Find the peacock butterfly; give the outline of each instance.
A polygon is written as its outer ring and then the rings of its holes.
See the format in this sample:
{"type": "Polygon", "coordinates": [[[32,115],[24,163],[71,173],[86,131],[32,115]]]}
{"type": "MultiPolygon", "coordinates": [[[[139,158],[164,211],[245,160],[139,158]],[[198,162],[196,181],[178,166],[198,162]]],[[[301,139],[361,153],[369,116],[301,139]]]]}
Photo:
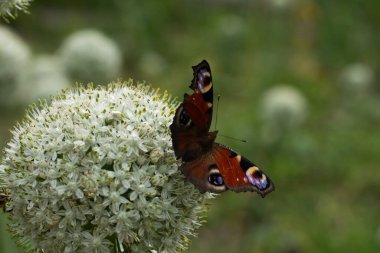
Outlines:
{"type": "Polygon", "coordinates": [[[172,123],[170,127],[173,146],[177,159],[182,159],[182,164],[180,168],[189,181],[193,183],[201,192],[212,192],[217,193],[225,191],[229,189],[236,192],[249,191],[255,191],[263,197],[270,192],[274,190],[274,186],[271,180],[252,162],[230,149],[221,144],[215,142],[217,131],[209,132],[212,118],[213,96],[213,88],[211,70],[207,61],[205,59],[197,65],[192,67],[193,71],[193,78],[189,87],[194,91],[192,95],[184,94],[184,99],[177,109],[172,123]]]}

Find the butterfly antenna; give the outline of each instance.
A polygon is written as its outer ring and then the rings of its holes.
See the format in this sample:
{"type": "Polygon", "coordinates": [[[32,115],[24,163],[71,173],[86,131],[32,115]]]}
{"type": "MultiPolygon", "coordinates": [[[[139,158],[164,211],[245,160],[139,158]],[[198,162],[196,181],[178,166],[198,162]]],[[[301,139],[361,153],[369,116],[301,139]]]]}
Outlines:
{"type": "Polygon", "coordinates": [[[215,132],[217,128],[218,114],[219,103],[221,95],[219,94],[218,93],[217,98],[216,111],[215,126],[215,132]]]}
{"type": "MultiPolygon", "coordinates": [[[[217,96],[216,110],[215,127],[215,132],[217,128],[218,114],[219,104],[221,95],[219,93],[217,96]]],[[[225,138],[228,138],[233,140],[242,142],[247,143],[247,140],[241,139],[236,138],[220,134],[217,135],[225,138]]]]}
{"type": "Polygon", "coordinates": [[[247,143],[247,140],[241,139],[236,138],[220,134],[217,135],[219,136],[230,139],[237,141],[238,141],[242,142],[247,143]]]}

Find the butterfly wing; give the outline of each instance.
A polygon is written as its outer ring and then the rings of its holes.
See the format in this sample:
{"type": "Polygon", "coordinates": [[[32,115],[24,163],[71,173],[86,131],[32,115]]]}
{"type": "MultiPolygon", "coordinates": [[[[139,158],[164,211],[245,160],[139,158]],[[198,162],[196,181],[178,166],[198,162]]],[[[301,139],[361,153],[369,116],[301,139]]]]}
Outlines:
{"type": "Polygon", "coordinates": [[[184,109],[197,127],[201,132],[207,132],[210,127],[212,119],[213,93],[213,88],[211,70],[207,61],[203,60],[202,62],[197,65],[192,67],[193,71],[193,78],[189,87],[195,92],[191,95],[185,95],[183,105],[184,109]]]}
{"type": "Polygon", "coordinates": [[[193,183],[201,192],[210,192],[219,193],[227,190],[231,190],[237,192],[250,191],[254,191],[258,193],[263,197],[270,192],[274,190],[274,186],[271,180],[256,166],[252,162],[228,148],[216,143],[215,144],[211,151],[190,162],[184,163],[180,168],[189,181],[193,183]]]}
{"type": "Polygon", "coordinates": [[[183,103],[178,107],[172,123],[170,127],[174,150],[177,158],[182,158],[183,161],[190,161],[211,150],[213,142],[216,136],[216,133],[208,133],[212,118],[212,99],[213,93],[211,71],[207,61],[203,60],[200,64],[193,66],[193,79],[189,87],[194,91],[192,95],[185,94],[183,103]]]}
{"type": "Polygon", "coordinates": [[[274,186],[272,182],[268,176],[257,167],[254,163],[250,161],[246,158],[238,154],[232,150],[220,144],[215,143],[212,151],[212,155],[215,161],[218,170],[223,179],[226,188],[236,192],[249,191],[255,191],[263,197],[270,192],[274,190],[274,186]]]}
{"type": "Polygon", "coordinates": [[[183,163],[180,169],[189,181],[194,184],[195,187],[202,193],[206,192],[210,192],[219,193],[227,190],[226,186],[223,182],[223,178],[220,176],[218,168],[216,166],[215,160],[210,151],[209,153],[205,154],[190,162],[183,163]]]}

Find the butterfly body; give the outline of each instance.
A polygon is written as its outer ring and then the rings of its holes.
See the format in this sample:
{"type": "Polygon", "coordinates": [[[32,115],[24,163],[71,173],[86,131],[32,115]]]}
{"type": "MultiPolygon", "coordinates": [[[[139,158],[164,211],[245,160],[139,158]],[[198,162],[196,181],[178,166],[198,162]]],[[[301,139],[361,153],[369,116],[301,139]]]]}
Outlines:
{"type": "Polygon", "coordinates": [[[193,68],[193,79],[189,87],[194,91],[191,95],[185,94],[184,99],[177,109],[172,123],[170,127],[174,151],[177,159],[181,159],[183,163],[180,169],[189,180],[202,192],[222,192],[229,189],[236,192],[247,191],[255,191],[263,197],[268,193],[274,190],[273,182],[252,162],[230,149],[221,144],[215,142],[217,135],[217,131],[209,132],[212,118],[213,94],[213,88],[211,70],[207,61],[204,60],[193,68]]]}

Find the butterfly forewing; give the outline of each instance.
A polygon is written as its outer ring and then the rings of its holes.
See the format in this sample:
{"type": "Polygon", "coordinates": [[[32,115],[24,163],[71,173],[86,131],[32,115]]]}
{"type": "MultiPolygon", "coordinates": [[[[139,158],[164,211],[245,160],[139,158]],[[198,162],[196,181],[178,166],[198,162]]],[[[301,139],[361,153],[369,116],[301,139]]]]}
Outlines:
{"type": "Polygon", "coordinates": [[[238,154],[230,149],[219,144],[215,143],[215,144],[212,150],[212,154],[216,162],[216,164],[224,180],[224,182],[227,188],[236,192],[249,191],[254,191],[258,193],[263,197],[268,193],[274,190],[273,182],[253,163],[246,158],[238,154]]]}
{"type": "Polygon", "coordinates": [[[182,158],[183,161],[190,161],[206,153],[211,150],[213,142],[215,138],[212,134],[211,138],[208,132],[210,127],[212,118],[212,98],[213,92],[211,72],[209,65],[206,61],[202,61],[199,65],[193,66],[194,76],[191,82],[190,86],[195,92],[191,95],[184,94],[184,100],[177,109],[174,117],[173,122],[170,126],[174,150],[177,158],[182,158]]]}
{"type": "Polygon", "coordinates": [[[191,114],[198,123],[201,128],[209,130],[211,123],[212,117],[213,95],[213,87],[211,71],[208,62],[204,60],[197,65],[192,67],[193,71],[193,78],[189,87],[194,90],[193,94],[187,97],[185,97],[184,101],[185,109],[190,108],[192,104],[197,107],[200,112],[197,116],[189,110],[189,114],[191,114]],[[202,119],[198,121],[197,119],[202,119]]]}

